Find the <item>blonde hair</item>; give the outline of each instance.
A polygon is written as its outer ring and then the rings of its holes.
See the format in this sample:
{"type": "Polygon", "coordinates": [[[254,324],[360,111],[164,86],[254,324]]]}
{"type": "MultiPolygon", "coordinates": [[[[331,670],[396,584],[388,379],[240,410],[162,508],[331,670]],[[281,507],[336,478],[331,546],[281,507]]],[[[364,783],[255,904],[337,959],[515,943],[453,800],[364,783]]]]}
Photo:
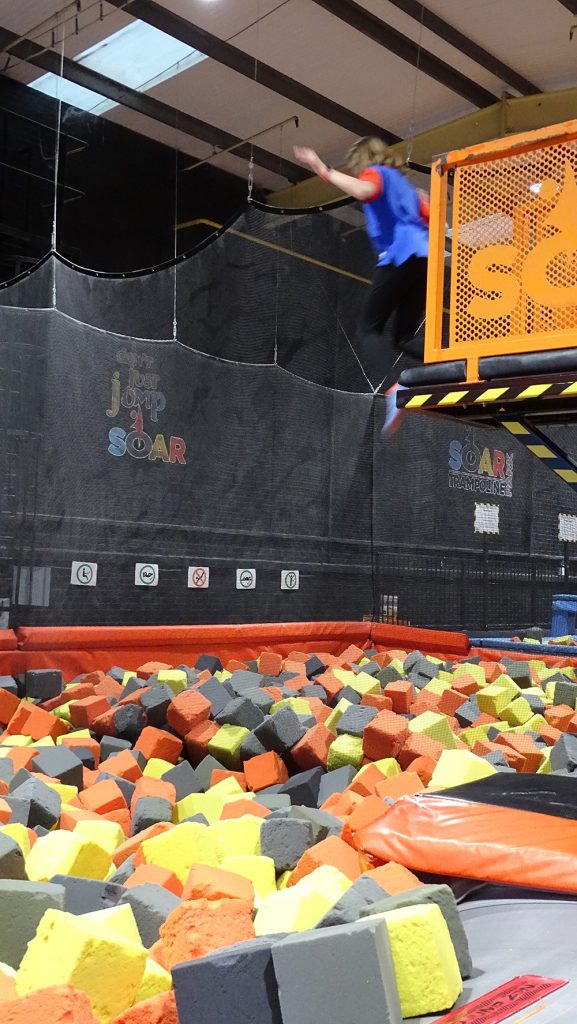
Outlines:
{"type": "Polygon", "coordinates": [[[366,168],[373,165],[385,165],[394,167],[401,170],[405,164],[403,158],[380,138],[367,136],[357,141],[350,149],[345,158],[344,169],[351,174],[358,175],[366,168]]]}

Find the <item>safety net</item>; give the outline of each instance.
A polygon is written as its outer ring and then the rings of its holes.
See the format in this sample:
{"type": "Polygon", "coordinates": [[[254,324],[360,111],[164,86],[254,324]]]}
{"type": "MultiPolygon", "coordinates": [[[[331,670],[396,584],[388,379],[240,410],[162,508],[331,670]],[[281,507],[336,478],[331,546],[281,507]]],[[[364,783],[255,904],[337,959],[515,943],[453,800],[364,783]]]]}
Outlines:
{"type": "MultiPolygon", "coordinates": [[[[460,427],[449,420],[407,415],[395,437],[383,438],[384,392],[403,367],[401,359],[390,377],[382,377],[378,353],[363,352],[355,329],[371,278],[373,259],[358,217],[350,207],[287,215],[252,204],[224,228],[207,225],[208,239],[172,263],[129,274],[97,273],[76,266],[54,253],[0,290],[1,592],[11,625],[293,621],[372,618],[405,624],[491,630],[549,621],[552,593],[569,589],[577,573],[569,547],[558,540],[558,514],[576,512],[573,494],[498,430],[460,427]],[[478,533],[479,506],[498,508],[498,534],[478,533]]],[[[563,427],[567,447],[577,448],[573,428],[563,427]]]]}

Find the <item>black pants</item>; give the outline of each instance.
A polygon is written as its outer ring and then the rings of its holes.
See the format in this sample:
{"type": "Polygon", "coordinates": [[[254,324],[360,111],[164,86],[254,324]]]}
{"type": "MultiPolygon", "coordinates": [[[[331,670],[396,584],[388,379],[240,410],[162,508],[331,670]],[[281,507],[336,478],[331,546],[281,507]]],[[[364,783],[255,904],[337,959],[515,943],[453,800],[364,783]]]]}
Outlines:
{"type": "Polygon", "coordinates": [[[362,311],[358,334],[358,343],[361,358],[372,380],[378,383],[390,374],[392,380],[397,380],[398,372],[391,373],[401,354],[405,357],[404,365],[417,365],[423,361],[423,338],[414,338],[424,318],[426,297],[427,258],[413,256],[398,267],[392,264],[376,268],[371,288],[362,311]],[[385,326],[394,314],[392,330],[385,332],[385,326]]]}

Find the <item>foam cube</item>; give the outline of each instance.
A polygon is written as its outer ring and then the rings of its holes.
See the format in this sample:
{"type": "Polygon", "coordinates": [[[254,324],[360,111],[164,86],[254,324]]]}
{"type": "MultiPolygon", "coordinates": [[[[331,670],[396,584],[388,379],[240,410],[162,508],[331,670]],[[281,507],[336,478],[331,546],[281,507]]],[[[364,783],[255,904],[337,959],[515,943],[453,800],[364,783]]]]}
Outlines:
{"type": "Polygon", "coordinates": [[[217,848],[206,827],[197,823],[183,822],[168,831],[145,840],[142,844],[142,853],[146,863],[157,864],[174,872],[182,883],[184,883],[193,864],[206,864],[216,867],[220,866],[217,848]]]}
{"type": "Polygon", "coordinates": [[[222,859],[222,869],[238,874],[252,882],[256,896],[261,899],[270,893],[276,890],[275,864],[272,858],[263,856],[244,856],[229,856],[222,859]]]}
{"type": "Polygon", "coordinates": [[[273,945],[273,959],[279,992],[283,1024],[299,1024],[316,1021],[362,1022],[366,1024],[401,1024],[401,1013],[386,922],[366,921],[289,936],[273,945]]]}
{"type": "Polygon", "coordinates": [[[272,958],[272,940],[260,938],[244,942],[234,947],[219,950],[199,959],[177,965],[173,972],[176,1000],[180,1024],[229,1024],[233,1020],[238,1024],[282,1024],[275,973],[272,958]]]}
{"type": "Polygon", "coordinates": [[[443,750],[434,770],[431,781],[432,785],[444,788],[460,785],[496,774],[496,769],[484,759],[466,750],[443,750]]]}
{"type": "Polygon", "coordinates": [[[235,899],[207,900],[199,899],[181,903],[168,917],[160,929],[163,963],[169,971],[177,964],[202,957],[220,948],[255,937],[250,908],[245,902],[235,899]]]}
{"type": "Polygon", "coordinates": [[[43,836],[36,841],[26,860],[26,871],[31,881],[48,881],[55,875],[60,874],[80,876],[85,878],[101,880],[105,878],[110,868],[112,861],[111,855],[100,845],[81,835],[65,831],[55,831],[43,836]]]}
{"type": "Polygon", "coordinates": [[[462,991],[462,982],[459,967],[446,922],[438,906],[433,904],[425,906],[414,906],[392,911],[383,915],[388,931],[403,1018],[442,1012],[451,1008],[462,991]]]}
{"type": "Polygon", "coordinates": [[[143,947],[124,939],[103,922],[74,916],[58,910],[50,909],[43,916],[35,936],[29,944],[19,969],[16,984],[18,996],[23,996],[52,984],[69,984],[87,994],[94,1014],[103,1024],[107,1024],[123,1010],[132,1005],[144,974],[146,953],[143,947]]]}

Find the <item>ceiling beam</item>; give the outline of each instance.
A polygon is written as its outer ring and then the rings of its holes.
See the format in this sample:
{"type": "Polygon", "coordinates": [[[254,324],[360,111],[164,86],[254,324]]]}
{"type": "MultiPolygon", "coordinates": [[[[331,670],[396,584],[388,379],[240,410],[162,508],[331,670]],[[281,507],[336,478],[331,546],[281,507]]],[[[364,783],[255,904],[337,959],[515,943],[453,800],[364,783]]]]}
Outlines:
{"type": "MultiPolygon", "coordinates": [[[[425,7],[421,0],[389,0],[389,2],[469,58],[523,95],[540,92],[539,87],[520,74],[458,30],[436,14],[425,7]]],[[[577,9],[577,0],[573,1],[577,9]]]]}
{"type": "Polygon", "coordinates": [[[482,108],[490,105],[497,101],[498,97],[452,67],[385,22],[366,10],[353,0],[313,0],[320,6],[336,17],[427,75],[470,102],[475,107],[482,108]]]}
{"type": "Polygon", "coordinates": [[[226,41],[210,33],[152,0],[106,0],[112,6],[121,8],[127,13],[179,40],[231,69],[327,120],[344,128],[356,136],[378,135],[391,144],[400,140],[398,135],[307,87],[226,41]]]}
{"type": "MultiPolygon", "coordinates": [[[[523,97],[506,98],[491,106],[416,135],[412,141],[412,162],[428,165],[439,154],[509,135],[532,130],[574,119],[577,108],[577,87],[523,97]]],[[[317,177],[311,177],[306,181],[289,189],[284,189],[272,195],[269,201],[274,205],[289,208],[323,205],[340,196],[338,191],[317,177]]],[[[402,157],[406,159],[407,145],[406,141],[393,147],[402,157]]]]}
{"type": "Polygon", "coordinates": [[[558,0],[572,15],[577,16],[577,0],[558,0]]]}
{"type": "MultiPolygon", "coordinates": [[[[153,97],[130,88],[68,58],[62,60],[62,73],[64,78],[113,101],[198,140],[220,149],[236,146],[235,155],[248,161],[252,153],[255,164],[267,170],[285,177],[290,181],[297,182],[307,177],[307,172],[300,166],[260,147],[245,143],[238,137],[177,109],[153,97]]],[[[53,50],[43,48],[30,40],[24,39],[0,26],[0,47],[8,50],[16,57],[59,76],[61,68],[61,56],[53,50]]]]}

